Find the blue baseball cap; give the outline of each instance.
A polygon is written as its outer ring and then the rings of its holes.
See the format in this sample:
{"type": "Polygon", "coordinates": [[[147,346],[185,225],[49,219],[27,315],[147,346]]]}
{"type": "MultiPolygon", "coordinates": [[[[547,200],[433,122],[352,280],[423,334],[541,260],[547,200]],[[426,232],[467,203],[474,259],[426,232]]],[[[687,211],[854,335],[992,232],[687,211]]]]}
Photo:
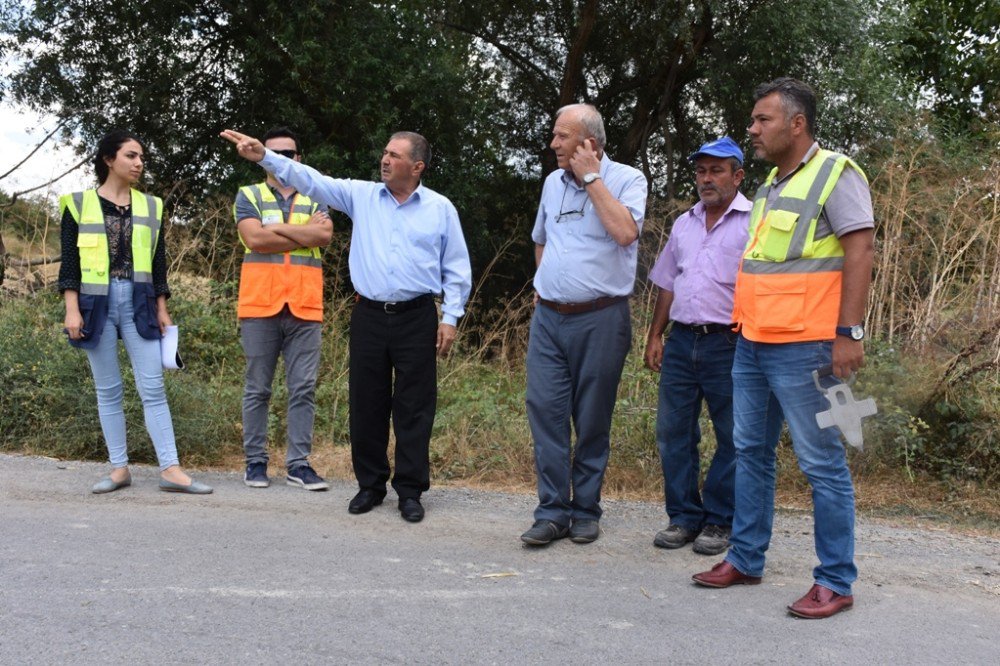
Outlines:
{"type": "Polygon", "coordinates": [[[725,136],[705,143],[694,153],[689,156],[689,160],[693,162],[700,156],[704,155],[722,158],[735,158],[742,164],[744,159],[743,152],[733,139],[728,136],[725,136]]]}

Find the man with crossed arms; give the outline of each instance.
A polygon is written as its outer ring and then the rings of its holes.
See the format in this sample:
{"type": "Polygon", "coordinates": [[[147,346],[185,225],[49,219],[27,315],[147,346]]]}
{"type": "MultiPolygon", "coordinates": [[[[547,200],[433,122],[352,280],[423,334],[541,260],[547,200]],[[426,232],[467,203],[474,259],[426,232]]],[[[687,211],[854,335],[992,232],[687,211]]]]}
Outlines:
{"type": "Polygon", "coordinates": [[[236,145],[240,155],[272,172],[277,179],[322,204],[345,213],[354,221],[349,259],[351,278],[357,294],[350,327],[350,425],[353,467],[360,489],[347,507],[351,514],[363,514],[382,503],[391,474],[387,454],[390,417],[396,439],[395,470],[392,481],[402,519],[417,523],[425,517],[420,495],[430,488],[429,446],[436,406],[436,357],[447,354],[456,335],[456,325],[471,290],[471,266],[456,209],[447,198],[423,186],[420,179],[432,156],[427,139],[412,131],[392,134],[380,161],[381,183],[327,177],[307,166],[266,150],[259,140],[227,129],[221,135],[236,145]],[[444,293],[440,324],[433,296],[444,293]]]}

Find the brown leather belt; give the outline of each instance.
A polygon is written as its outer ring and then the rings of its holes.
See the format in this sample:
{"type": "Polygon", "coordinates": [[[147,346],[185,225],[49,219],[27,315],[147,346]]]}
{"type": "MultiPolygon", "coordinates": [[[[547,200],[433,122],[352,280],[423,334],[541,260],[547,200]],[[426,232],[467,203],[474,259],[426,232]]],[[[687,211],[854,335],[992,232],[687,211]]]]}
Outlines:
{"type": "Polygon", "coordinates": [[[588,302],[576,303],[561,303],[548,300],[543,298],[539,298],[539,303],[561,314],[565,315],[585,313],[600,310],[620,302],[628,300],[628,296],[609,296],[599,298],[588,302]]]}
{"type": "Polygon", "coordinates": [[[674,320],[673,326],[688,330],[698,335],[705,335],[726,332],[731,332],[736,324],[705,324],[693,325],[680,322],[674,320]]]}

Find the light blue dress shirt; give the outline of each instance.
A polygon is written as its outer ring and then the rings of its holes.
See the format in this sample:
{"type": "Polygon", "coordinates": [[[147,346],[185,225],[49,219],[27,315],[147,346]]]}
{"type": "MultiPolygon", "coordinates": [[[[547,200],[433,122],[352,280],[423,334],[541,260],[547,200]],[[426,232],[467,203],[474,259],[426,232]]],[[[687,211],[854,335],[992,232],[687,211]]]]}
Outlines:
{"type": "MultiPolygon", "coordinates": [[[[541,262],[535,274],[534,288],[542,298],[563,303],[583,303],[607,296],[629,296],[633,291],[637,263],[638,241],[621,247],[607,232],[597,215],[586,189],[576,183],[571,172],[558,168],[546,178],[532,236],[535,243],[544,246],[541,262]]],[[[600,173],[606,187],[629,211],[641,232],[646,207],[647,183],[645,176],[635,168],[614,162],[606,154],[601,157],[600,173]]]]}
{"type": "Polygon", "coordinates": [[[328,177],[308,166],[266,150],[260,165],[284,185],[292,187],[319,203],[347,214],[354,221],[349,256],[350,277],[357,293],[371,300],[390,302],[406,301],[427,294],[443,294],[442,322],[454,326],[462,315],[472,286],[470,260],[456,209],[447,198],[421,185],[402,203],[398,203],[383,183],[328,177]]]}

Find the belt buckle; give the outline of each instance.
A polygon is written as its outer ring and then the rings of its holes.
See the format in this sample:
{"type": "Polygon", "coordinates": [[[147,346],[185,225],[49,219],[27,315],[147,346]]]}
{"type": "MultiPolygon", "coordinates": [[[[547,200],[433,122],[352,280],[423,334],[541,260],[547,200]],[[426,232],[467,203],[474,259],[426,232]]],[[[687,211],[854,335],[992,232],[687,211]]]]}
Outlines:
{"type": "Polygon", "coordinates": [[[397,305],[397,302],[383,302],[383,309],[386,314],[396,314],[395,306],[397,305]]]}

